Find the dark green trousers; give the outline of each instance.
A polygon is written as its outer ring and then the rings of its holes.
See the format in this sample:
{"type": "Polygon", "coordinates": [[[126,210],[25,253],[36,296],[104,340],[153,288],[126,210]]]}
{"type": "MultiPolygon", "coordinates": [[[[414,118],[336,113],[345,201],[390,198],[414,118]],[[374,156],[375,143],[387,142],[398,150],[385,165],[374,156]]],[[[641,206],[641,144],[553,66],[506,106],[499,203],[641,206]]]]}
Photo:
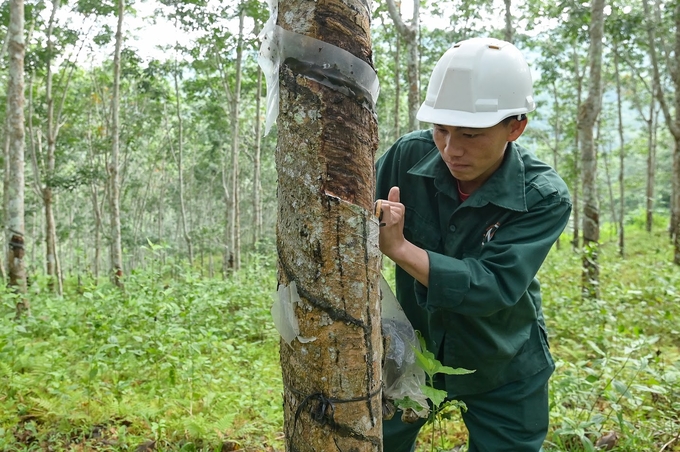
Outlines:
{"type": "MultiPolygon", "coordinates": [[[[553,371],[551,366],[535,375],[526,379],[513,382],[486,393],[458,397],[467,405],[467,410],[461,414],[469,433],[468,452],[541,452],[543,442],[547,434],[549,419],[548,381],[553,371]]],[[[399,411],[392,420],[383,422],[383,452],[415,452],[415,442],[421,428],[425,423],[425,419],[413,424],[402,423],[399,411]]]]}

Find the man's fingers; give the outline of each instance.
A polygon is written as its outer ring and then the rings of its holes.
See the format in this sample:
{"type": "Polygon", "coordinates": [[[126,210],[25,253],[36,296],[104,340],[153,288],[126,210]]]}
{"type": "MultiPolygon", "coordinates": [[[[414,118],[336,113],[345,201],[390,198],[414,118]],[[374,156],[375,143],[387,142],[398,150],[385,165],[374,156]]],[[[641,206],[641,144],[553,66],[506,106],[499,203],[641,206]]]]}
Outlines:
{"type": "Polygon", "coordinates": [[[399,203],[400,199],[400,195],[399,188],[395,186],[390,189],[388,196],[388,200],[377,200],[374,205],[374,215],[378,220],[381,227],[387,224],[383,222],[384,212],[386,209],[388,212],[388,217],[391,212],[391,208],[395,206],[391,203],[399,203]]]}
{"type": "Polygon", "coordinates": [[[395,186],[390,189],[388,196],[388,201],[393,202],[400,202],[400,191],[399,187],[395,186]]]}

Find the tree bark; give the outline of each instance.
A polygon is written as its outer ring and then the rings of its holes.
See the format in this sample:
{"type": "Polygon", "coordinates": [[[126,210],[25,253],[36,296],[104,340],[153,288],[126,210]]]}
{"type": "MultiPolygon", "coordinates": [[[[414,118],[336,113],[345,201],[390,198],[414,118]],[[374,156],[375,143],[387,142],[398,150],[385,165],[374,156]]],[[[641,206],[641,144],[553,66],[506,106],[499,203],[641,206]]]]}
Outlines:
{"type": "Polygon", "coordinates": [[[602,54],[604,27],[604,12],[605,0],[593,0],[591,7],[590,42],[589,59],[589,90],[587,98],[580,107],[578,125],[581,153],[584,215],[583,222],[583,245],[582,294],[584,298],[593,299],[599,297],[598,285],[599,281],[599,265],[598,261],[599,245],[599,205],[597,191],[597,154],[593,131],[601,109],[601,101],[602,85],[601,78],[602,54]]]}
{"type": "MultiPolygon", "coordinates": [[[[9,285],[22,295],[27,293],[27,283],[24,258],[25,254],[24,186],[24,152],[25,148],[24,109],[25,100],[24,93],[24,62],[25,52],[24,29],[24,0],[10,0],[10,20],[8,33],[9,71],[7,98],[7,102],[9,145],[9,172],[7,176],[10,182],[8,188],[7,232],[8,248],[7,262],[9,285]]],[[[16,305],[16,317],[28,312],[30,306],[27,298],[23,297],[16,305]]]]}
{"type": "MultiPolygon", "coordinates": [[[[282,61],[279,77],[280,90],[279,131],[276,159],[279,180],[278,197],[277,245],[280,290],[295,283],[300,299],[295,309],[301,336],[312,340],[305,343],[295,338],[289,345],[282,339],[280,352],[284,389],[284,428],[288,452],[382,451],[381,364],[382,348],[378,291],[380,264],[377,223],[371,214],[374,194],[374,161],[378,137],[375,109],[352,91],[340,92],[316,82],[308,64],[290,59],[282,61]]],[[[316,2],[296,0],[279,4],[277,24],[287,30],[314,38],[347,51],[372,66],[369,11],[361,0],[320,0],[316,2]]]]}
{"type": "Polygon", "coordinates": [[[125,0],[118,0],[117,7],[118,16],[113,66],[113,80],[111,110],[111,127],[112,149],[108,167],[109,181],[109,193],[111,240],[110,254],[111,258],[112,281],[120,288],[124,288],[123,278],[122,247],[120,213],[120,187],[119,164],[120,140],[119,119],[120,109],[120,85],[121,63],[121,52],[123,37],[122,33],[125,5],[125,0]]]}
{"type": "Polygon", "coordinates": [[[505,19],[504,38],[507,42],[513,43],[514,35],[514,31],[512,23],[511,2],[513,0],[504,0],[505,8],[505,19]]]}

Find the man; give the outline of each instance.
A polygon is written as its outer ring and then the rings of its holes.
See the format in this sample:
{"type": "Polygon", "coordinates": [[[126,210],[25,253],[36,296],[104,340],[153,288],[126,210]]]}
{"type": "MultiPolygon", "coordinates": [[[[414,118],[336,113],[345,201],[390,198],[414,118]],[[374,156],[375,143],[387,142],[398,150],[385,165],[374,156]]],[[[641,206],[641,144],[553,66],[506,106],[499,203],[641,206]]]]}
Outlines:
{"type": "MultiPolygon", "coordinates": [[[[548,430],[548,380],[555,367],[548,348],[539,285],[535,277],[548,252],[568,222],[572,206],[566,185],[554,170],[516,143],[528,124],[526,114],[534,110],[530,69],[518,49],[508,42],[487,38],[475,38],[457,43],[443,55],[432,72],[426,98],[416,118],[434,124],[431,130],[413,132],[399,139],[377,162],[377,194],[382,210],[379,244],[382,252],[396,263],[396,295],[414,328],[423,334],[428,348],[445,365],[475,370],[474,374],[442,377],[434,384],[468,406],[462,416],[469,433],[469,452],[539,452],[548,430]]],[[[416,437],[425,420],[409,425],[396,416],[383,424],[385,452],[414,451],[416,437]]]]}

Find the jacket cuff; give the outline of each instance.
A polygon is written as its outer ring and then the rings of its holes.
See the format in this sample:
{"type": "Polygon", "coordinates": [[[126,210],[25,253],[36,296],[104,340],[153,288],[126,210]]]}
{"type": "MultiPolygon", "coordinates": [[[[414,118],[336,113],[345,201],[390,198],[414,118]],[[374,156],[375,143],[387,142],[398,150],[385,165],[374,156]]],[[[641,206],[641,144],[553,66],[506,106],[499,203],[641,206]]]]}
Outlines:
{"type": "Polygon", "coordinates": [[[462,260],[456,259],[427,250],[429,261],[429,288],[415,280],[415,290],[416,300],[419,306],[431,312],[441,309],[452,309],[459,305],[462,301],[470,286],[470,273],[466,265],[462,260]]]}

